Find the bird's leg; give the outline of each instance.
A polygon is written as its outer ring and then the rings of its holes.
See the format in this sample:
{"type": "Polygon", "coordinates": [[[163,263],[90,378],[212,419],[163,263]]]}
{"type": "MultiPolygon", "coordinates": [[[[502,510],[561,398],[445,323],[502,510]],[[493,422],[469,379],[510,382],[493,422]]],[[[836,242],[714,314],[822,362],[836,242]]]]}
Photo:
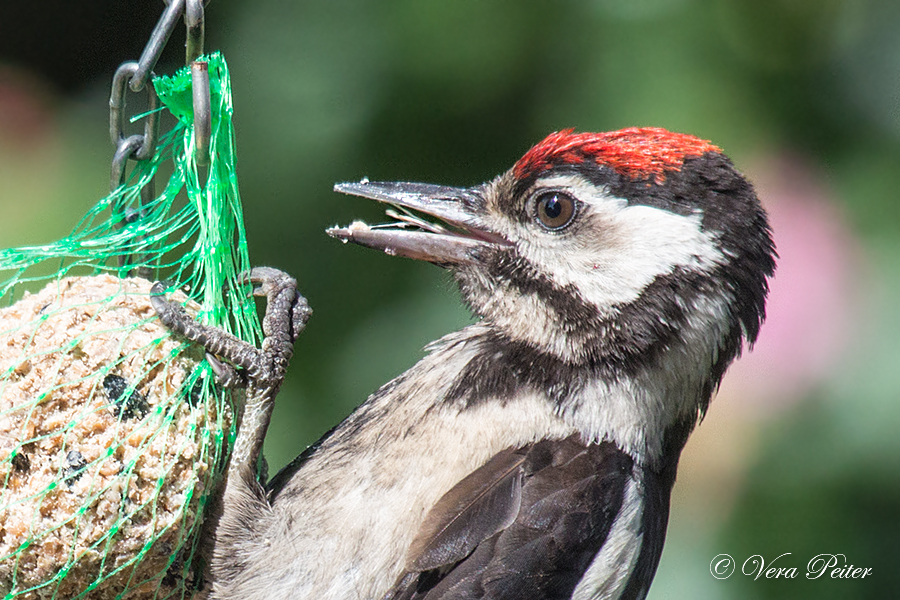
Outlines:
{"type": "Polygon", "coordinates": [[[267,305],[262,324],[264,336],[261,348],[257,348],[222,330],[201,324],[188,315],[180,304],[164,299],[166,285],[156,282],[151,289],[151,302],[163,324],[172,331],[202,345],[212,357],[210,363],[220,383],[228,388],[246,384],[246,397],[243,410],[239,416],[238,433],[231,454],[228,477],[248,466],[255,473],[275,399],[280,388],[293,351],[293,344],[303,329],[311,313],[305,298],[298,293],[295,280],[279,270],[259,266],[242,277],[253,286],[253,295],[267,297],[267,305]],[[235,367],[243,369],[243,374],[238,374],[235,367]],[[221,357],[226,363],[215,357],[221,357]]]}

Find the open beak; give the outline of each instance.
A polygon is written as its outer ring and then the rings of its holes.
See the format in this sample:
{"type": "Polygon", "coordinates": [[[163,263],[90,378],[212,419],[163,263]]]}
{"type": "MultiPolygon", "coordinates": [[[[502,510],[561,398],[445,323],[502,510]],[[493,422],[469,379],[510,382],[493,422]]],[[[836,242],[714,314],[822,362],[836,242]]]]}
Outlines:
{"type": "Polygon", "coordinates": [[[444,265],[454,265],[474,262],[483,251],[499,245],[509,245],[508,241],[487,229],[478,213],[485,203],[476,189],[415,183],[373,182],[365,180],[358,183],[335,184],[334,191],[372,199],[392,205],[401,211],[388,209],[386,213],[396,221],[382,225],[370,225],[357,221],[346,227],[335,227],[327,230],[328,235],[342,240],[381,250],[390,255],[402,256],[444,265]],[[436,223],[423,219],[411,211],[438,218],[443,224],[436,223]]]}

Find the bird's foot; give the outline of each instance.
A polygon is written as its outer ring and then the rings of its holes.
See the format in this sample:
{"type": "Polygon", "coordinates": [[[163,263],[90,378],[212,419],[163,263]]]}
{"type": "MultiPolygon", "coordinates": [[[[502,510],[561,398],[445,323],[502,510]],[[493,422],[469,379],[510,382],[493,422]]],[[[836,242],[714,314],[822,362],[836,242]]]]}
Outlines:
{"type": "Polygon", "coordinates": [[[305,298],[298,293],[295,280],[281,271],[266,267],[257,267],[241,276],[241,281],[252,284],[254,296],[267,296],[267,307],[263,322],[264,339],[261,350],[223,330],[199,323],[189,315],[179,303],[165,299],[166,284],[157,281],[151,288],[150,300],[162,323],[173,332],[201,345],[215,358],[209,362],[223,387],[240,387],[240,379],[234,367],[243,368],[249,381],[270,381],[283,375],[293,352],[293,343],[302,331],[312,312],[305,298]],[[223,362],[216,357],[224,358],[229,364],[223,362]]]}
{"type": "Polygon", "coordinates": [[[298,293],[295,280],[280,270],[259,266],[240,276],[241,280],[253,286],[253,295],[267,297],[267,305],[262,324],[264,336],[261,349],[256,347],[223,330],[199,323],[189,315],[179,303],[165,299],[166,284],[157,282],[152,286],[150,296],[151,303],[163,324],[172,331],[204,347],[218,383],[224,387],[247,387],[247,393],[239,431],[232,453],[231,466],[235,468],[245,464],[256,466],[276,395],[280,387],[293,352],[293,343],[302,331],[312,312],[305,298],[298,293]]]}

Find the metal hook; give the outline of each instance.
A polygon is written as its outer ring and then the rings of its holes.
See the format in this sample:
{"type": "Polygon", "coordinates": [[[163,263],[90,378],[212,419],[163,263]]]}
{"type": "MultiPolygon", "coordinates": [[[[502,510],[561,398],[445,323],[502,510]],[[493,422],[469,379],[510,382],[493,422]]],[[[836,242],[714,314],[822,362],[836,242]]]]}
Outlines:
{"type": "Polygon", "coordinates": [[[205,25],[204,5],[203,0],[186,0],[185,11],[185,24],[187,29],[186,46],[186,64],[190,64],[203,54],[204,47],[205,25]]]}
{"type": "Polygon", "coordinates": [[[207,166],[210,162],[211,112],[211,98],[208,62],[194,61],[191,65],[193,109],[194,113],[194,140],[195,144],[194,155],[196,163],[200,166],[207,166]]]}

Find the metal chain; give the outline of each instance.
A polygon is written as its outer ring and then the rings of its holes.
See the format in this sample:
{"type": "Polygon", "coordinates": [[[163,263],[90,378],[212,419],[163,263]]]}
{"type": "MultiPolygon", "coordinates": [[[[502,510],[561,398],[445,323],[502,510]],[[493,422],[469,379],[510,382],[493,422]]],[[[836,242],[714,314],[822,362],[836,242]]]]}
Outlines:
{"type": "MultiPolygon", "coordinates": [[[[121,64],[114,74],[109,102],[110,112],[110,137],[115,149],[111,167],[110,188],[113,192],[125,182],[128,160],[144,161],[152,157],[157,145],[159,130],[159,100],[152,85],[147,85],[155,66],[179,19],[183,16],[187,31],[186,48],[186,60],[189,65],[203,53],[204,33],[204,0],[166,0],[167,6],[155,27],[138,61],[131,61],[121,64]],[[129,90],[136,93],[147,90],[148,105],[142,134],[125,135],[127,94],[129,90]]],[[[113,213],[121,215],[121,227],[142,217],[142,210],[123,210],[121,200],[113,208],[113,213]]],[[[154,197],[154,184],[151,178],[141,190],[141,207],[154,197]]],[[[122,255],[119,262],[122,267],[128,262],[128,258],[122,255]]],[[[209,97],[208,80],[204,96],[209,97]]],[[[195,106],[199,93],[195,90],[195,106]]],[[[201,99],[204,93],[200,91],[201,99]]]]}
{"type": "Polygon", "coordinates": [[[111,189],[115,190],[124,182],[127,162],[130,159],[141,161],[151,157],[156,148],[159,121],[158,108],[159,103],[152,85],[146,85],[159,58],[179,18],[183,16],[187,30],[186,57],[189,64],[202,54],[204,37],[204,0],[170,0],[154,30],[138,61],[126,62],[119,66],[114,75],[110,98],[110,138],[116,149],[112,163],[111,178],[111,189]],[[143,134],[125,135],[125,108],[128,89],[135,93],[146,89],[148,96],[148,109],[143,134]]]}

